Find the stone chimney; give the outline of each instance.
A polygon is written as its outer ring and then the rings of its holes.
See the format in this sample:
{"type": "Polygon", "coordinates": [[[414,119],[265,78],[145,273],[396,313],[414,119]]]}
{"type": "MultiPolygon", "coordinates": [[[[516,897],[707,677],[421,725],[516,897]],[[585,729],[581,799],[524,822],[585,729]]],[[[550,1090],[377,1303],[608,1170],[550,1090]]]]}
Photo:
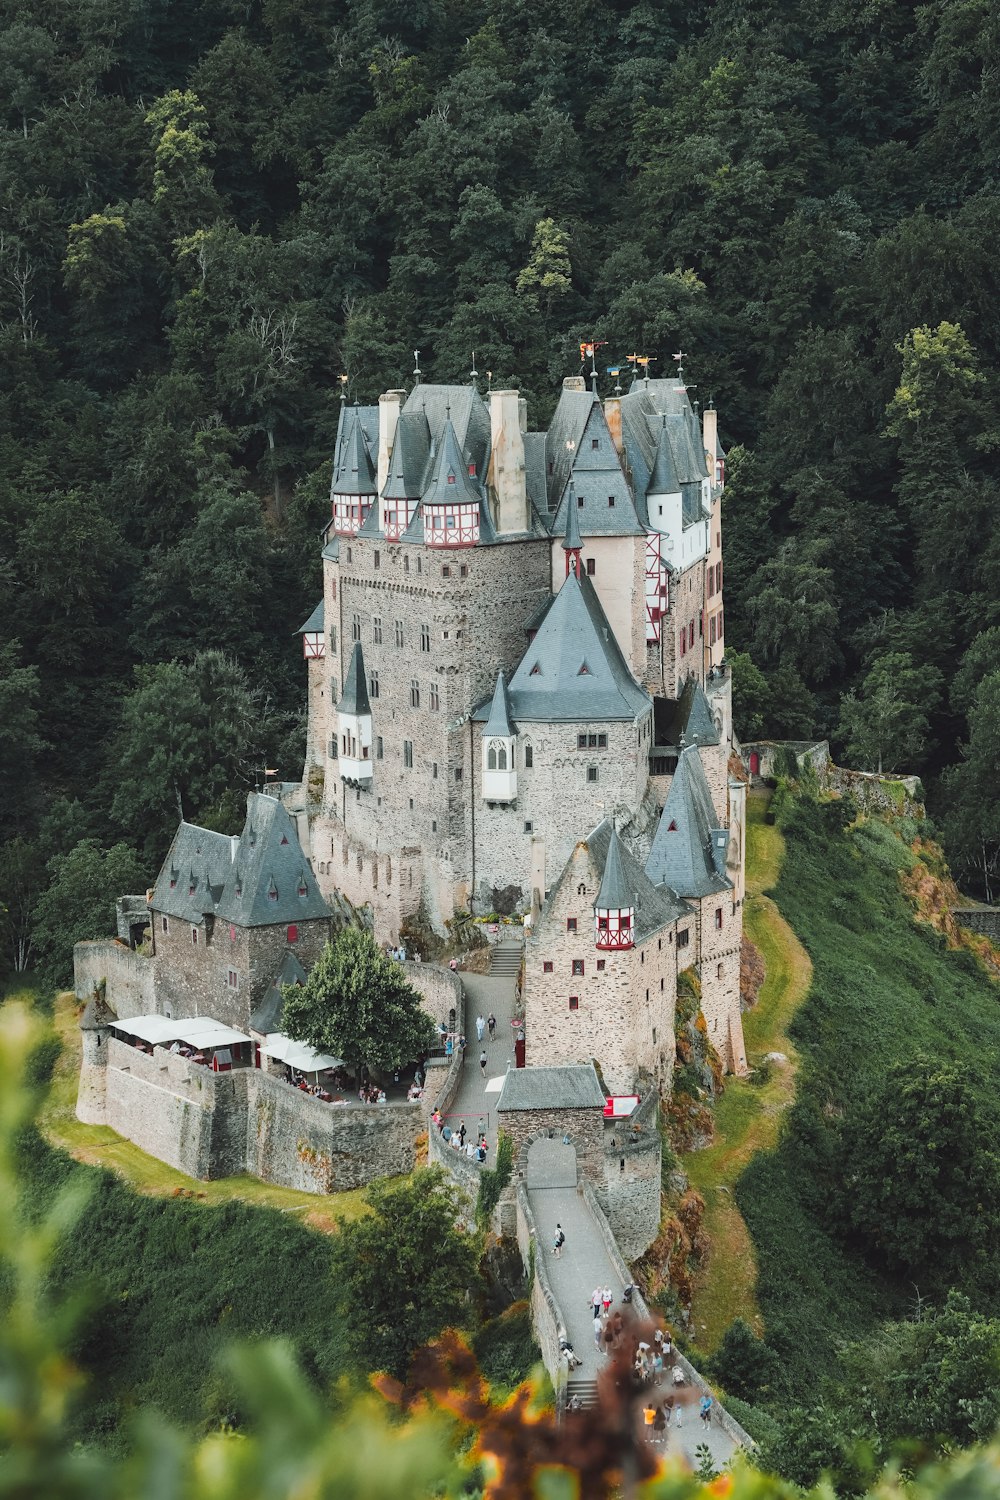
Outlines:
{"type": "Polygon", "coordinates": [[[708,466],[714,485],[715,479],[714,466],[718,451],[717,410],[713,408],[706,408],[702,415],[703,439],[705,451],[710,457],[708,466]]]}
{"type": "Polygon", "coordinates": [[[520,399],[517,390],[492,390],[490,394],[491,448],[488,481],[496,496],[496,529],[499,534],[523,533],[528,527],[524,445],[520,420],[520,399]]]}
{"type": "Polygon", "coordinates": [[[622,430],[622,423],[621,402],[619,396],[605,398],[604,405],[605,417],[617,452],[620,458],[624,457],[622,430]]]}
{"type": "Polygon", "coordinates": [[[585,378],[581,375],[577,376],[568,376],[563,378],[563,390],[567,391],[584,393],[588,390],[585,378]]]}
{"type": "Polygon", "coordinates": [[[519,427],[522,435],[528,432],[527,400],[524,398],[520,398],[518,404],[518,417],[519,427]]]}
{"type": "Polygon", "coordinates": [[[390,390],[379,396],[379,422],[376,485],[379,498],[388,476],[391,451],[395,436],[400,409],[406,398],[406,391],[390,390]]]}

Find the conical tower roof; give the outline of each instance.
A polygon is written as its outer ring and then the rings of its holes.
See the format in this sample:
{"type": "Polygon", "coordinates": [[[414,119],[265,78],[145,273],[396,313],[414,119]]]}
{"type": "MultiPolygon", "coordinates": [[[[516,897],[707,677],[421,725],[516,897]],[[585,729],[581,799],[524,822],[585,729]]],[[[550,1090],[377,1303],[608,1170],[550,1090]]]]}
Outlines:
{"type": "Polygon", "coordinates": [[[562,546],[565,551],[569,552],[582,550],[583,543],[580,532],[578,512],[579,508],[576,497],[574,484],[571,478],[567,499],[567,507],[566,530],[562,546]]]}
{"type": "Polygon", "coordinates": [[[601,883],[594,909],[607,911],[633,908],[635,903],[634,895],[628,886],[622,862],[620,842],[616,830],[612,829],[601,883]]]}
{"type": "Polygon", "coordinates": [[[404,413],[398,418],[387,478],[382,492],[384,498],[397,501],[419,499],[421,482],[427,463],[429,440],[426,418],[422,413],[404,413]]]}
{"type": "Polygon", "coordinates": [[[371,713],[361,642],[354,643],[352,655],[345,678],[342,696],[337,706],[339,712],[346,714],[363,715],[371,713]]]}
{"type": "Polygon", "coordinates": [[[681,492],[681,483],[677,475],[665,414],[661,422],[661,428],[654,465],[647,488],[649,494],[669,494],[681,492]]]}
{"type": "Polygon", "coordinates": [[[375,475],[361,421],[356,409],[349,407],[347,417],[350,425],[342,441],[337,469],[331,493],[346,495],[376,495],[375,475]]]}
{"type": "Polygon", "coordinates": [[[438,452],[432,463],[430,479],[422,498],[424,506],[468,504],[480,504],[480,492],[475,480],[468,472],[468,464],[462,453],[454,426],[449,415],[446,419],[438,452]]]}
{"type": "Polygon", "coordinates": [[[728,840],[726,830],[720,829],[698,749],[692,745],[681,752],[645,867],[646,873],[655,885],[665,884],[683,897],[700,897],[731,888],[731,881],[720,871],[714,850],[714,840],[721,837],[723,849],[728,840]]]}
{"type": "Polygon", "coordinates": [[[516,732],[511,720],[509,699],[503,672],[499,671],[490,710],[489,717],[483,729],[483,738],[513,738],[516,732]]]}

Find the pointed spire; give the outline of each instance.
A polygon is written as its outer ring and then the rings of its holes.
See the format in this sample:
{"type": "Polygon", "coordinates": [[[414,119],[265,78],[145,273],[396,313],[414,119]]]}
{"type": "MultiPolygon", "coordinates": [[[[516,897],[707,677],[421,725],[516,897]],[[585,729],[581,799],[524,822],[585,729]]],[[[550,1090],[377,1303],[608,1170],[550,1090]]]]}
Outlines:
{"type": "Polygon", "coordinates": [[[675,468],[672,448],[668,431],[666,414],[661,417],[661,429],[653,468],[647,488],[647,494],[669,494],[681,492],[681,485],[675,468]]]}
{"type": "Polygon", "coordinates": [[[565,534],[562,545],[566,555],[566,573],[579,572],[582,541],[579,525],[578,507],[574,483],[571,477],[567,495],[567,513],[565,534]]]}
{"type": "Polygon", "coordinates": [[[365,715],[371,713],[361,642],[355,642],[351,658],[344,682],[343,692],[337,707],[339,713],[350,715],[365,715]]]}
{"type": "Polygon", "coordinates": [[[424,505],[455,505],[461,503],[479,503],[480,495],[474,479],[468,472],[468,463],[463,455],[454,426],[449,415],[445,422],[429,485],[423,496],[424,505]]]}
{"type": "Polygon", "coordinates": [[[332,493],[353,496],[372,495],[376,493],[375,474],[358,411],[353,408],[345,408],[345,421],[351,425],[341,444],[338,468],[334,480],[332,493]]]}
{"type": "Polygon", "coordinates": [[[612,829],[601,883],[594,907],[599,911],[626,910],[634,908],[634,895],[628,888],[622,864],[620,841],[616,830],[612,829]]]}
{"type": "Polygon", "coordinates": [[[489,715],[483,730],[483,738],[514,738],[516,731],[512,724],[509,697],[502,669],[498,675],[489,715]]]}

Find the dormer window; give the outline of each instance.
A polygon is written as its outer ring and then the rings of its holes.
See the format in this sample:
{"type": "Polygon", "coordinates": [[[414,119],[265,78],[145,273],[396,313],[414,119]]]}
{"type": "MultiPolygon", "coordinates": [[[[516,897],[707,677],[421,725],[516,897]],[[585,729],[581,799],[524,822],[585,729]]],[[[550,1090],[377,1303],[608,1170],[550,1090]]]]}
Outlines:
{"type": "Polygon", "coordinates": [[[449,485],[454,485],[456,482],[456,476],[450,472],[447,477],[447,481],[449,485]]]}
{"type": "Polygon", "coordinates": [[[297,894],[300,899],[306,899],[308,894],[307,888],[304,882],[301,882],[298,887],[297,894]]]}

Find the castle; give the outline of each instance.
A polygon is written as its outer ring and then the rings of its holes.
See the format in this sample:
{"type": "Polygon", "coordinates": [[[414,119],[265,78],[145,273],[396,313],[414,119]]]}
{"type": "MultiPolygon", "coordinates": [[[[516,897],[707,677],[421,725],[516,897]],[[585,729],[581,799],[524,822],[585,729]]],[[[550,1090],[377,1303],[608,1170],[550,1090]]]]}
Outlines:
{"type": "Polygon", "coordinates": [[[376,933],[394,941],[404,923],[420,918],[441,931],[459,910],[521,912],[529,929],[525,973],[527,1064],[600,1062],[609,1088],[627,1091],[639,1076],[666,1079],[672,1066],[677,972],[697,965],[710,1038],[730,1071],[745,1067],[739,999],[739,953],[742,927],[744,784],[730,775],[731,680],[725,667],[721,514],[724,465],[714,409],[697,418],[680,375],[674,380],[636,379],[630,391],[601,401],[582,377],[566,378],[548,431],[528,431],[526,405],[515,391],[491,391],[485,403],[475,386],[419,385],[382,395],[377,406],[343,406],[334,456],[330,519],[323,537],[323,599],[301,629],[308,670],[308,740],[303,782],[289,799],[321,890],[373,909],[376,933]]]}
{"type": "MultiPolygon", "coordinates": [[[[739,994],[746,780],[732,773],[731,683],[724,654],[721,505],[724,471],[714,409],[697,419],[682,381],[641,379],[604,403],[578,376],[566,380],[548,432],[531,432],[517,392],[429,385],[384,394],[377,407],[343,406],[334,457],[330,521],[323,536],[323,599],[300,630],[309,673],[307,753],[302,782],[249,798],[245,828],[237,839],[182,822],[150,894],[121,899],[119,942],[78,943],[74,956],[84,1038],[78,1111],[197,1177],[247,1169],[274,1181],[324,1192],[411,1167],[423,1122],[445,1078],[429,1064],[424,1102],[339,1112],[296,1092],[270,1050],[280,1029],[283,985],[302,981],[340,918],[368,908],[378,939],[397,942],[403,923],[425,922],[442,931],[458,912],[520,914],[526,935],[523,975],[525,1063],[535,1069],[599,1065],[606,1091],[654,1100],[672,1076],[678,973],[697,970],[707,1034],[727,1071],[746,1069],[739,994]]],[[[436,964],[406,965],[435,1020],[462,1015],[461,984],[436,964]]],[[[655,1233],[656,1172],[643,1189],[655,1233]]]]}

